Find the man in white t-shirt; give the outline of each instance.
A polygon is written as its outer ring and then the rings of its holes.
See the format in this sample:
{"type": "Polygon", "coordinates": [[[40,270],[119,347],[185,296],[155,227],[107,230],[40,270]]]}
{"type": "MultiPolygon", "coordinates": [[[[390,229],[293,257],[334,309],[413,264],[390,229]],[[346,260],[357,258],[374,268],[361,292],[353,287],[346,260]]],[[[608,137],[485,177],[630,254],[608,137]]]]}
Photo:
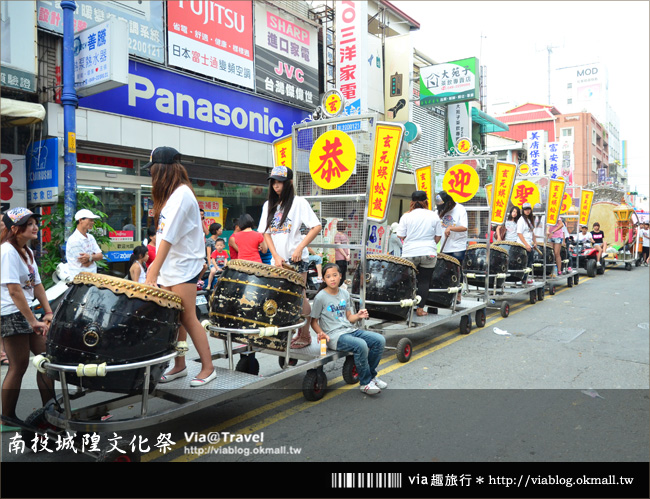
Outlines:
{"type": "Polygon", "coordinates": [[[97,273],[97,266],[96,262],[103,258],[102,252],[93,236],[90,232],[94,226],[95,219],[101,218],[87,209],[81,209],[74,215],[77,222],[77,228],[74,233],[70,236],[66,242],[66,256],[71,277],[81,272],[86,272],[97,273]]]}
{"type": "Polygon", "coordinates": [[[641,257],[643,265],[648,266],[648,261],[650,254],[650,224],[644,223],[640,232],[642,239],[642,255],[641,257]]]}

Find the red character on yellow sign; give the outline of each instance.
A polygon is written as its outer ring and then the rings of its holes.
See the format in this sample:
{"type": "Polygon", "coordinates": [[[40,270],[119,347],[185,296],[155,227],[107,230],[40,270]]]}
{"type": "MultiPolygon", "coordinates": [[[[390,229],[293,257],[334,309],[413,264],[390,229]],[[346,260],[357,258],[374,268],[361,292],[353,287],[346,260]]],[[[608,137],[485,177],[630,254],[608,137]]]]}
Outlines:
{"type": "Polygon", "coordinates": [[[454,166],[447,171],[443,179],[443,189],[458,203],[463,203],[473,198],[478,191],[479,185],[479,177],[477,172],[472,166],[465,164],[460,164],[454,166]]]}
{"type": "Polygon", "coordinates": [[[320,187],[324,189],[334,189],[344,184],[351,177],[356,161],[356,151],[353,140],[345,133],[337,130],[332,130],[324,134],[315,142],[310,154],[309,164],[309,168],[313,181],[320,187]]]}

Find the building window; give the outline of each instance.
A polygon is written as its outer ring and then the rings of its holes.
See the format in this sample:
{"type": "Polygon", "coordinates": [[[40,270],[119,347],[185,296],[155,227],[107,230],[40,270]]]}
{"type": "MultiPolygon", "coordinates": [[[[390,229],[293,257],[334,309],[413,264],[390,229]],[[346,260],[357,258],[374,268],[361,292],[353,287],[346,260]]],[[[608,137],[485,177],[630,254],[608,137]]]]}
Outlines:
{"type": "Polygon", "coordinates": [[[592,156],[592,172],[596,173],[597,171],[597,158],[594,156],[592,156]]]}
{"type": "Polygon", "coordinates": [[[572,98],[568,98],[570,99],[567,99],[567,104],[572,104],[572,98]]]}
{"type": "Polygon", "coordinates": [[[595,145],[596,145],[597,141],[597,133],[595,129],[592,129],[592,144],[595,145]]]}
{"type": "Polygon", "coordinates": [[[569,137],[573,136],[573,127],[569,128],[562,128],[561,131],[561,136],[564,137],[569,137]]]}
{"type": "Polygon", "coordinates": [[[568,89],[571,89],[572,87],[572,83],[568,83],[567,86],[568,89]]]}

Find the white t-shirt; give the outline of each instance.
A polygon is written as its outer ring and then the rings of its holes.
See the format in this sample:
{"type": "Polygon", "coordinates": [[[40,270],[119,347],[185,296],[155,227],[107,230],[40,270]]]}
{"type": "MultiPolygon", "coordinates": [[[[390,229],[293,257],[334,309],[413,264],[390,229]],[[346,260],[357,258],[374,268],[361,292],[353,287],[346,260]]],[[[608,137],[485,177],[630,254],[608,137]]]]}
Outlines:
{"type": "Polygon", "coordinates": [[[467,231],[461,232],[457,232],[451,231],[448,242],[445,244],[445,237],[444,232],[446,228],[454,226],[468,228],[468,221],[467,212],[463,205],[457,203],[454,208],[441,219],[442,232],[441,247],[444,245],[443,253],[449,253],[461,251],[465,251],[467,246],[467,231]]]}
{"type": "Polygon", "coordinates": [[[442,229],[440,224],[440,220],[437,213],[427,209],[419,208],[407,213],[403,214],[399,222],[396,232],[397,236],[405,238],[402,248],[402,257],[433,256],[437,255],[436,244],[434,238],[436,236],[442,236],[442,229]]]}
{"type": "Polygon", "coordinates": [[[650,230],[643,229],[640,233],[643,239],[642,246],[646,247],[650,247],[650,230]]]}
{"type": "Polygon", "coordinates": [[[0,298],[1,306],[0,315],[4,316],[19,312],[19,311],[9,293],[7,284],[20,284],[28,304],[30,305],[34,299],[34,289],[41,281],[37,266],[35,260],[31,265],[27,265],[23,260],[17,250],[9,243],[6,242],[0,246],[1,260],[0,298]]]}
{"type": "Polygon", "coordinates": [[[513,220],[509,220],[505,222],[506,233],[505,236],[505,241],[515,241],[519,242],[519,239],[517,235],[517,223],[513,220]]]}
{"type": "Polygon", "coordinates": [[[197,276],[201,270],[205,259],[205,237],[202,229],[198,202],[191,189],[186,185],[182,185],[174,191],[161,211],[157,229],[156,250],[158,255],[160,243],[163,239],[171,244],[171,248],[160,270],[157,283],[164,286],[172,286],[186,282],[197,276]]]}
{"type": "Polygon", "coordinates": [[[533,242],[533,230],[529,226],[525,217],[523,216],[518,219],[517,225],[517,234],[523,234],[525,241],[531,246],[533,242]]]}
{"type": "MultiPolygon", "coordinates": [[[[292,255],[304,237],[299,230],[303,224],[309,229],[322,224],[310,206],[308,201],[301,197],[295,196],[289,213],[282,227],[278,227],[283,213],[281,209],[277,209],[273,217],[271,225],[268,229],[277,252],[285,261],[290,261],[292,255]]],[[[257,231],[263,234],[267,231],[268,201],[266,201],[263,206],[259,227],[257,231]]],[[[309,253],[306,247],[302,252],[302,261],[308,261],[309,253]]]]}
{"type": "Polygon", "coordinates": [[[81,253],[93,254],[94,253],[100,253],[101,251],[93,235],[88,232],[85,237],[78,229],[68,238],[66,245],[66,257],[71,277],[81,272],[86,272],[97,273],[97,263],[94,261],[87,267],[82,266],[78,259],[81,253]]]}
{"type": "Polygon", "coordinates": [[[592,238],[591,239],[591,235],[588,231],[585,235],[581,231],[578,235],[578,242],[587,241],[585,242],[590,242],[592,238]]]}
{"type": "Polygon", "coordinates": [[[545,214],[540,216],[534,216],[534,233],[538,241],[543,241],[544,237],[545,225],[546,227],[545,220],[545,214]]]}

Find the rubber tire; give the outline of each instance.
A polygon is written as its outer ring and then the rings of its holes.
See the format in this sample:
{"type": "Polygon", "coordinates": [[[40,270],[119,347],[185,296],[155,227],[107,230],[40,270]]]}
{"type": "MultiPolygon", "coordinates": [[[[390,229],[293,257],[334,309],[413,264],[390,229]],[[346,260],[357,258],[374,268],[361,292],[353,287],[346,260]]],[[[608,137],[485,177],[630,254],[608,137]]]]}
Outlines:
{"type": "Polygon", "coordinates": [[[508,302],[507,301],[503,301],[500,308],[500,313],[503,318],[507,318],[509,316],[510,310],[510,306],[508,302]]]}
{"type": "Polygon", "coordinates": [[[537,294],[536,290],[534,290],[530,292],[529,297],[530,304],[535,304],[537,301],[537,294]]]}
{"type": "Polygon", "coordinates": [[[631,271],[632,270],[632,266],[629,262],[625,264],[625,268],[627,271],[631,271]]]}
{"type": "Polygon", "coordinates": [[[141,462],[141,453],[138,451],[133,451],[129,448],[123,449],[119,447],[127,452],[123,454],[115,450],[108,452],[113,446],[108,446],[102,449],[96,459],[96,462],[141,462]]]}
{"type": "MultiPolygon", "coordinates": [[[[603,264],[602,263],[600,267],[597,267],[596,273],[599,275],[603,275],[605,270],[605,265],[603,264]]],[[[626,264],[626,266],[628,265],[630,264],[626,264]]]]}
{"type": "Polygon", "coordinates": [[[596,267],[597,269],[596,261],[592,259],[591,259],[587,261],[586,268],[588,277],[592,277],[591,278],[595,277],[596,273],[596,267]]]}
{"type": "Polygon", "coordinates": [[[404,363],[409,361],[412,355],[413,351],[412,343],[410,339],[406,338],[401,338],[398,342],[396,348],[396,355],[399,362],[404,363]]]}
{"type": "Polygon", "coordinates": [[[567,278],[567,286],[569,287],[573,287],[574,283],[574,277],[576,276],[571,276],[567,278]]]}
{"type": "Polygon", "coordinates": [[[249,355],[241,355],[241,357],[237,364],[235,368],[236,371],[245,373],[253,375],[258,375],[260,367],[258,360],[254,357],[249,355]]]}
{"type": "MultiPolygon", "coordinates": [[[[539,287],[541,288],[537,288],[537,300],[539,301],[543,301],[545,297],[545,288],[543,287],[539,287]]],[[[554,289],[553,286],[550,286],[551,289],[554,289]]],[[[554,291],[551,293],[549,294],[554,294],[554,291]]]]}
{"type": "Polygon", "coordinates": [[[554,285],[550,285],[549,288],[549,294],[551,295],[555,295],[556,292],[555,287],[554,285]]]}
{"type": "Polygon", "coordinates": [[[460,333],[463,334],[469,334],[471,331],[472,326],[471,321],[470,315],[466,315],[461,317],[460,326],[460,333]]]}
{"type": "MultiPolygon", "coordinates": [[[[45,418],[46,407],[41,407],[30,414],[24,421],[26,426],[32,426],[44,432],[48,431],[52,431],[56,432],[61,430],[47,422],[45,418]]],[[[28,429],[23,428],[21,431],[21,438],[28,446],[31,441],[32,442],[37,433],[28,429]]]]}
{"type": "Polygon", "coordinates": [[[475,323],[478,328],[481,328],[485,326],[486,320],[486,314],[484,309],[480,309],[475,312],[475,323]]]}
{"type": "Polygon", "coordinates": [[[304,398],[308,401],[318,401],[324,397],[327,386],[327,375],[320,369],[309,369],[307,372],[303,380],[302,391],[304,398]]]}
{"type": "Polygon", "coordinates": [[[356,368],[353,356],[348,356],[345,360],[342,370],[342,376],[344,381],[348,384],[353,385],[359,383],[359,374],[356,368]]]}
{"type": "Polygon", "coordinates": [[[577,273],[574,277],[574,285],[579,285],[580,279],[580,275],[578,274],[577,273]]]}
{"type": "MultiPolygon", "coordinates": [[[[285,359],[284,355],[278,357],[279,364],[280,368],[284,369],[285,367],[285,359]]],[[[298,360],[290,357],[289,362],[289,366],[292,367],[296,365],[297,365],[298,360]]]]}

